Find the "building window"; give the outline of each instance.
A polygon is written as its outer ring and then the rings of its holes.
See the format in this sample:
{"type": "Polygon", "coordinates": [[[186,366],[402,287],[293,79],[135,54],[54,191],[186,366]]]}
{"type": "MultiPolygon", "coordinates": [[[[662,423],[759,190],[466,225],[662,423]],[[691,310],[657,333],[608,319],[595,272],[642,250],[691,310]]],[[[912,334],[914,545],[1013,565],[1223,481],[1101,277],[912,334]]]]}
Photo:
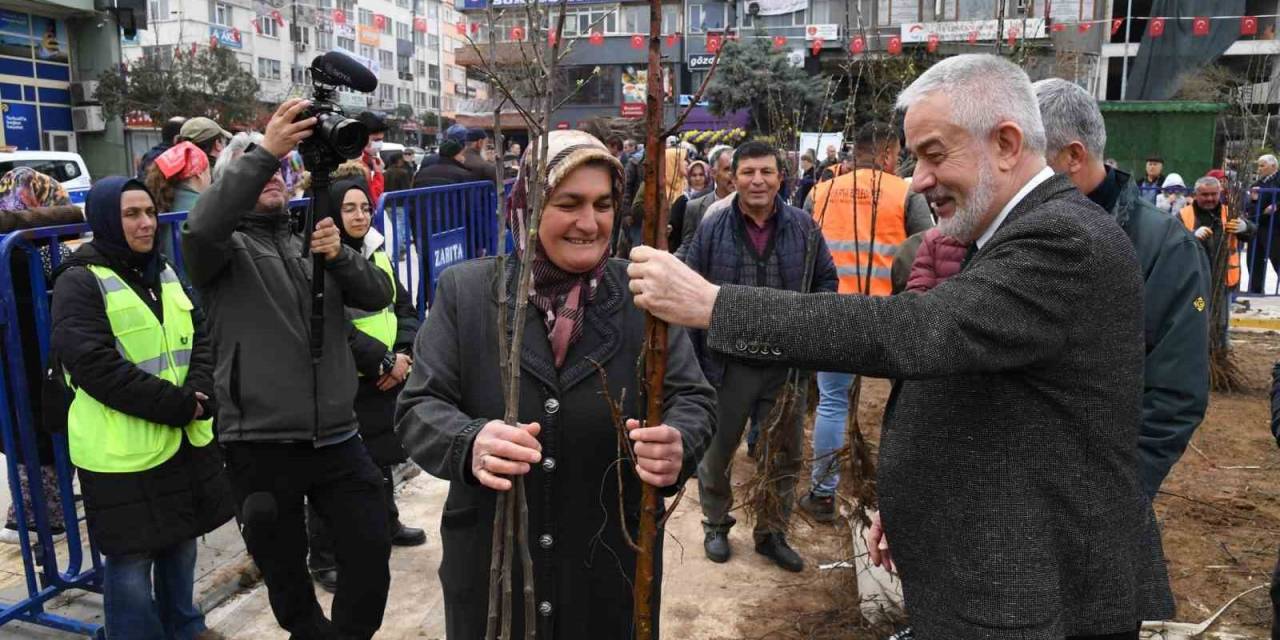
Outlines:
{"type": "Polygon", "coordinates": [[[149,5],[149,11],[153,20],[158,21],[170,19],[170,9],[168,0],[150,0],[149,5]]]}
{"type": "Polygon", "coordinates": [[[430,108],[438,110],[440,106],[440,98],[437,94],[433,94],[429,96],[430,108]]]}
{"type": "MultiPolygon", "coordinates": [[[[895,25],[906,23],[917,22],[921,20],[920,9],[920,3],[912,0],[878,0],[878,19],[880,24],[884,26],[895,25]]],[[[991,8],[989,18],[994,18],[994,0],[977,0],[961,3],[976,5],[986,4],[991,8]]]]}
{"type": "Polygon", "coordinates": [[[265,79],[278,80],[281,78],[281,61],[260,57],[258,60],[258,76],[265,79]]]}
{"type": "MultiPolygon", "coordinates": [[[[609,6],[575,7],[566,9],[563,35],[567,37],[586,36],[597,30],[607,35],[631,33],[620,29],[619,12],[617,5],[609,6]]],[[[524,18],[509,19],[499,20],[499,39],[508,39],[511,26],[524,26],[524,18]]],[[[559,11],[546,11],[543,27],[548,30],[552,29],[559,18],[559,11]]],[[[640,7],[647,16],[648,7],[640,7]]]]}
{"type": "Polygon", "coordinates": [[[310,68],[306,67],[294,65],[291,68],[291,79],[294,84],[310,84],[311,82],[310,68]]]}
{"type": "Polygon", "coordinates": [[[407,75],[412,73],[411,68],[410,59],[408,56],[398,55],[396,57],[396,67],[398,73],[407,75]]]}
{"type": "Polygon", "coordinates": [[[393,70],[395,62],[395,57],[392,52],[380,49],[378,52],[378,58],[380,64],[384,70],[393,70]]]}
{"type": "Polygon", "coordinates": [[[384,15],[383,18],[382,30],[380,31],[385,35],[394,35],[394,21],[388,17],[384,15]]]}
{"type": "Polygon", "coordinates": [[[356,50],[355,41],[349,38],[337,37],[336,40],[337,47],[343,50],[354,53],[356,50]]]}
{"type": "Polygon", "coordinates": [[[346,16],[351,16],[355,11],[355,0],[336,0],[338,9],[342,10],[346,16]]]}
{"type": "Polygon", "coordinates": [[[258,20],[260,27],[260,31],[262,35],[273,38],[278,38],[278,24],[268,15],[258,16],[258,20]]]}
{"type": "Polygon", "coordinates": [[[373,13],[372,11],[365,9],[358,9],[358,24],[366,26],[371,26],[374,24],[373,13]]]}
{"type": "Polygon", "coordinates": [[[576,66],[564,68],[561,72],[561,84],[557,101],[568,99],[566,105],[614,105],[614,86],[618,84],[617,66],[576,66]],[[594,72],[598,67],[599,73],[594,72]]]}
{"type": "MultiPolygon", "coordinates": [[[[793,27],[798,26],[802,27],[806,25],[806,11],[802,10],[787,14],[764,16],[753,16],[744,12],[739,14],[741,18],[741,27],[746,28],[759,27],[767,30],[777,28],[793,27]]],[[[878,0],[883,4],[891,2],[899,3],[905,6],[908,0],[878,0]]],[[[919,7],[914,2],[911,7],[919,7]]]]}
{"type": "Polygon", "coordinates": [[[429,78],[437,81],[440,79],[439,66],[432,64],[429,67],[429,78]]]}
{"type": "Polygon", "coordinates": [[[428,48],[432,50],[437,50],[440,45],[440,40],[438,35],[432,34],[428,34],[427,43],[428,48]]]}
{"type": "Polygon", "coordinates": [[[334,37],[332,33],[324,31],[316,31],[316,46],[318,50],[326,52],[333,49],[334,37]]]}
{"type": "Polygon", "coordinates": [[[310,33],[310,28],[294,24],[290,25],[291,36],[291,40],[296,43],[300,43],[309,46],[311,42],[310,33]]]}
{"type": "Polygon", "coordinates": [[[429,2],[427,8],[427,17],[430,19],[434,19],[439,17],[439,9],[437,4],[429,2]]]}
{"type": "Polygon", "coordinates": [[[210,21],[216,25],[231,26],[233,17],[233,9],[231,5],[221,2],[210,2],[210,21]]]}
{"type": "Polygon", "coordinates": [[[410,4],[409,0],[396,0],[396,5],[401,8],[407,9],[410,8],[410,4]]]}
{"type": "Polygon", "coordinates": [[[720,3],[694,3],[689,5],[687,25],[689,33],[702,33],[708,31],[718,31],[723,30],[728,22],[727,15],[729,5],[720,3]]]}
{"type": "Polygon", "coordinates": [[[410,105],[410,100],[411,90],[404,88],[397,88],[397,104],[410,105]]]}
{"type": "Polygon", "coordinates": [[[375,53],[373,48],[367,45],[359,45],[359,55],[367,59],[371,60],[375,60],[375,53]]]}
{"type": "Polygon", "coordinates": [[[418,108],[426,107],[427,103],[427,96],[425,92],[415,91],[414,94],[414,106],[418,108]]]}
{"type": "Polygon", "coordinates": [[[332,0],[316,0],[316,7],[323,9],[331,8],[333,3],[332,0]]]}
{"type": "Polygon", "coordinates": [[[378,85],[378,95],[380,102],[387,103],[391,103],[394,99],[394,90],[391,85],[383,84],[378,85]]]}
{"type": "Polygon", "coordinates": [[[396,37],[401,40],[412,40],[410,25],[406,23],[396,22],[395,27],[396,37]]]}
{"type": "Polygon", "coordinates": [[[421,77],[426,75],[426,63],[421,60],[415,60],[415,72],[417,76],[421,77]]]}
{"type": "Polygon", "coordinates": [[[670,4],[664,4],[662,7],[662,23],[661,34],[673,34],[682,31],[680,23],[681,9],[680,5],[670,4]]]}
{"type": "Polygon", "coordinates": [[[413,31],[411,39],[417,49],[425,46],[425,34],[421,32],[417,31],[413,31]]]}

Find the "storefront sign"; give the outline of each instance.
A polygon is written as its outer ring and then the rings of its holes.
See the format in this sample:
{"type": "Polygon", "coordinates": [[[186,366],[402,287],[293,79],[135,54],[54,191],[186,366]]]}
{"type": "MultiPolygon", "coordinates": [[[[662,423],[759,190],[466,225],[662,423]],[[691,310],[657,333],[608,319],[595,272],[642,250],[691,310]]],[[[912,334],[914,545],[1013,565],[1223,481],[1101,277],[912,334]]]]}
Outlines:
{"type": "Polygon", "coordinates": [[[689,71],[703,71],[711,69],[716,56],[707,54],[701,54],[697,55],[689,55],[686,66],[689,71]]]}
{"type": "Polygon", "coordinates": [[[620,115],[625,118],[636,118],[643,117],[645,113],[645,104],[641,102],[639,103],[622,103],[621,108],[620,115]]]}
{"type": "Polygon", "coordinates": [[[36,105],[12,103],[5,102],[0,108],[3,114],[4,141],[6,145],[15,147],[19,150],[37,150],[41,149],[36,105]]]}

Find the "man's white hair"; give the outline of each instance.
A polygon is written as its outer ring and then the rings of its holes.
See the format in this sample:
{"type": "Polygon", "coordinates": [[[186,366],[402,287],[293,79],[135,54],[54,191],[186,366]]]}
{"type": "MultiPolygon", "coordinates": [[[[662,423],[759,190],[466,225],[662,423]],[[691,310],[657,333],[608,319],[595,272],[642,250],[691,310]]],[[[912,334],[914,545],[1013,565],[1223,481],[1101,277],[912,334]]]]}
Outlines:
{"type": "Polygon", "coordinates": [[[1276,155],[1270,154],[1266,154],[1258,157],[1258,162],[1264,163],[1272,167],[1277,167],[1280,163],[1278,163],[1276,155]]]}
{"type": "Polygon", "coordinates": [[[732,155],[734,147],[727,145],[717,145],[710,150],[709,155],[709,165],[714,170],[717,165],[719,159],[723,154],[728,153],[732,155]]]}
{"type": "Polygon", "coordinates": [[[236,134],[226,145],[219,155],[212,171],[212,180],[217,181],[227,169],[230,164],[245,153],[250,144],[261,145],[265,138],[264,134],[257,132],[242,132],[236,134]]]}
{"type": "Polygon", "coordinates": [[[895,107],[905,111],[926,97],[936,93],[944,93],[950,100],[953,117],[974,136],[985,140],[1001,122],[1013,122],[1023,131],[1023,149],[1043,155],[1046,147],[1045,132],[1035,95],[1028,77],[1024,71],[1004,58],[988,54],[966,54],[947,58],[931,67],[899,94],[895,107]]]}
{"type": "Polygon", "coordinates": [[[1194,187],[1197,191],[1202,187],[1210,187],[1216,189],[1221,189],[1221,182],[1216,177],[1210,176],[1205,176],[1196,180],[1194,187]]]}
{"type": "Polygon", "coordinates": [[[1106,137],[1105,123],[1095,98],[1079,85],[1060,78],[1049,78],[1032,84],[1038,102],[1047,141],[1046,152],[1050,155],[1056,154],[1077,140],[1094,159],[1102,159],[1105,153],[1106,137]]]}

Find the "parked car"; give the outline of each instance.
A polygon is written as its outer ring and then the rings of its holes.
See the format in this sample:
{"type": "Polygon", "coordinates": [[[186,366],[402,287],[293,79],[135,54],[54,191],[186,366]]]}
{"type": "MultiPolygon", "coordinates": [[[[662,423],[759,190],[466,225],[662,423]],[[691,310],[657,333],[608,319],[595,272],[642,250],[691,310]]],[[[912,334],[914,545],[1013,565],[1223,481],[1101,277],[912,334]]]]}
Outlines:
{"type": "Polygon", "coordinates": [[[83,205],[87,194],[91,186],[91,177],[83,160],[79,154],[71,152],[37,151],[15,151],[11,152],[0,152],[0,175],[18,167],[26,166],[57,179],[68,193],[73,203],[83,205]]]}

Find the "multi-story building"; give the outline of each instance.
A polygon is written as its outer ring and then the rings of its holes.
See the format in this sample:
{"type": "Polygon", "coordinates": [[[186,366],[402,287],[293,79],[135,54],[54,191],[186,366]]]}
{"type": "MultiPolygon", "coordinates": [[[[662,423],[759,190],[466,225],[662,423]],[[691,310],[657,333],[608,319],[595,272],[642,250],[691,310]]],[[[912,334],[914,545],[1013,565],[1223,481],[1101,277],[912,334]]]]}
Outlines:
{"type": "MultiPolygon", "coordinates": [[[[483,93],[483,88],[467,84],[464,70],[453,62],[457,33],[451,25],[459,20],[452,6],[436,0],[276,0],[149,0],[150,28],[123,42],[124,59],[134,59],[157,51],[166,53],[176,47],[214,45],[234,51],[242,67],[256,75],[261,87],[259,100],[268,106],[304,92],[311,82],[309,68],[313,57],[334,49],[352,53],[376,73],[380,85],[372,95],[342,91],[339,102],[350,112],[369,110],[395,118],[400,128],[389,135],[391,140],[419,143],[431,138],[436,127],[428,113],[453,117],[459,99],[483,93]]],[[[133,149],[144,149],[158,138],[154,123],[143,120],[132,122],[133,149]]]]}

